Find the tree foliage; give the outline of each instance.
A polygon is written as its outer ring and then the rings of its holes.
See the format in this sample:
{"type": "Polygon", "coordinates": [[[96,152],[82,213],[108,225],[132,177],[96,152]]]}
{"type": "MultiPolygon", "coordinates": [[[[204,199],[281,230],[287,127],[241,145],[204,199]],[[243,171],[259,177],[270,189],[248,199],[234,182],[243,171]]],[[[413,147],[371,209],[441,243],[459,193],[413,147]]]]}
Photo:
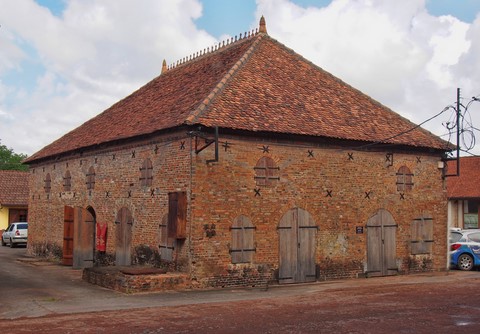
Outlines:
{"type": "Polygon", "coordinates": [[[28,165],[22,164],[22,161],[27,158],[27,155],[22,153],[18,154],[11,149],[1,144],[0,140],[0,170],[15,170],[28,171],[28,165]]]}

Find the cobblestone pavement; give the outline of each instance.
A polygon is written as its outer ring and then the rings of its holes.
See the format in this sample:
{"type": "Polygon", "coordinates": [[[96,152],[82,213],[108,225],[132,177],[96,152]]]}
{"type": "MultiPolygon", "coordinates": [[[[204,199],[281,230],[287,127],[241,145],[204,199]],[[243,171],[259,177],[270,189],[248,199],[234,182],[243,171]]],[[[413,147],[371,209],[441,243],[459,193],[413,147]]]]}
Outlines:
{"type": "MultiPolygon", "coordinates": [[[[0,291],[0,333],[260,333],[476,333],[480,325],[480,301],[476,295],[480,287],[480,271],[469,272],[453,271],[378,278],[320,282],[311,284],[272,287],[267,290],[259,288],[126,295],[85,284],[68,268],[52,265],[40,266],[27,263],[17,263],[20,267],[15,271],[22,274],[31,269],[47,280],[53,280],[58,285],[61,280],[53,277],[69,277],[73,292],[62,291],[52,292],[46,284],[45,290],[35,285],[31,290],[31,295],[22,302],[22,310],[14,310],[18,305],[5,298],[5,280],[0,291]]],[[[36,283],[36,277],[29,277],[36,283]]]]}

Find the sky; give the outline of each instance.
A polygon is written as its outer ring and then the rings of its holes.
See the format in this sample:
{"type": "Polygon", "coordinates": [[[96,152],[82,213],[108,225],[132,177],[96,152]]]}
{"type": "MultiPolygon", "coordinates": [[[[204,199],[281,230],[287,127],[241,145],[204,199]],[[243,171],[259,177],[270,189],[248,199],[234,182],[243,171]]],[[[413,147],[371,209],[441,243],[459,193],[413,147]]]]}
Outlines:
{"type": "MultiPolygon", "coordinates": [[[[480,101],[472,101],[472,97],[480,97],[480,0],[183,0],[0,0],[0,142],[17,153],[32,154],[99,113],[159,75],[164,58],[169,64],[221,41],[257,27],[261,16],[265,17],[269,35],[327,71],[417,124],[428,120],[456,102],[458,89],[460,87],[463,130],[461,147],[471,154],[480,154],[480,101]]],[[[448,141],[455,111],[451,108],[423,124],[424,128],[448,141]]]]}

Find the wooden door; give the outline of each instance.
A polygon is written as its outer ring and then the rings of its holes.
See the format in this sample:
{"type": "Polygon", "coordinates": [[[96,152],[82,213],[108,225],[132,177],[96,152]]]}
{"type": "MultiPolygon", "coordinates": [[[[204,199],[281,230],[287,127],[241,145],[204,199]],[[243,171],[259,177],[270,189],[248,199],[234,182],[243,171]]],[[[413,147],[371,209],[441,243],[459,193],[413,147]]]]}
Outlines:
{"type": "Polygon", "coordinates": [[[300,208],[295,208],[288,211],[282,218],[278,227],[279,233],[279,283],[295,283],[315,281],[316,277],[315,263],[316,237],[317,226],[308,212],[300,208]]]}
{"type": "Polygon", "coordinates": [[[386,209],[380,209],[367,221],[367,276],[384,276],[397,274],[398,270],[396,262],[396,232],[397,226],[391,214],[386,209]]]}
{"type": "Polygon", "coordinates": [[[159,225],[159,234],[158,238],[159,244],[159,251],[161,260],[167,261],[169,262],[173,261],[173,255],[175,238],[169,238],[168,233],[168,214],[165,214],[162,219],[161,223],[159,225]]]}
{"type": "Polygon", "coordinates": [[[95,229],[95,217],[86,209],[75,206],[74,211],[73,254],[73,268],[77,269],[82,268],[92,267],[94,263],[94,251],[95,229]]]}
{"type": "Polygon", "coordinates": [[[64,206],[64,226],[63,249],[63,255],[62,264],[64,265],[73,266],[74,239],[74,207],[64,206]]]}
{"type": "Polygon", "coordinates": [[[133,218],[131,212],[126,207],[122,207],[117,214],[117,217],[115,222],[116,228],[116,257],[115,264],[118,266],[127,266],[131,265],[131,246],[132,232],[133,218]]]}

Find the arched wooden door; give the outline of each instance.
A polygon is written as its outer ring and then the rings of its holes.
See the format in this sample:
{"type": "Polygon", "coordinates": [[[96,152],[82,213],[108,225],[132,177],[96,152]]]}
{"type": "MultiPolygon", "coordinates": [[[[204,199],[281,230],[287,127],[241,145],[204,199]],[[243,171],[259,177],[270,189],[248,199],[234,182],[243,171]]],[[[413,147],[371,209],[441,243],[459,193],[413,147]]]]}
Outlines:
{"type": "Polygon", "coordinates": [[[131,246],[132,232],[133,218],[131,212],[126,207],[122,207],[117,214],[116,221],[115,220],[116,228],[116,255],[115,264],[118,266],[127,266],[131,265],[131,246]]]}
{"type": "Polygon", "coordinates": [[[318,228],[308,212],[300,208],[293,208],[286,213],[282,218],[278,226],[279,234],[279,283],[295,283],[315,281],[316,277],[315,259],[316,243],[316,233],[318,228]]]}
{"type": "Polygon", "coordinates": [[[73,247],[73,268],[77,269],[82,268],[92,267],[94,263],[94,251],[95,229],[95,219],[94,212],[80,207],[74,207],[74,224],[73,247]]]}
{"type": "Polygon", "coordinates": [[[398,270],[396,260],[396,233],[397,225],[394,220],[392,215],[385,209],[380,209],[368,220],[367,225],[367,276],[381,276],[394,275],[398,273],[398,270]]]}

